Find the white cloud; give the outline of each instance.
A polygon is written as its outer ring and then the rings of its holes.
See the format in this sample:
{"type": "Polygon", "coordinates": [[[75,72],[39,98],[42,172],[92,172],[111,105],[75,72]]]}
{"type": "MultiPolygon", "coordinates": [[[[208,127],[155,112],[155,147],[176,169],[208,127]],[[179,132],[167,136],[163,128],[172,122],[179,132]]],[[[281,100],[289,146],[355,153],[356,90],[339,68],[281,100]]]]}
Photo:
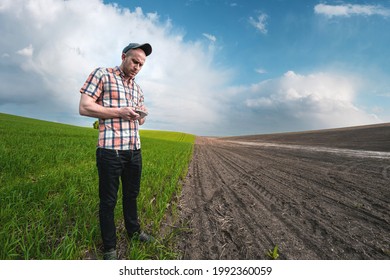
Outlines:
{"type": "Polygon", "coordinates": [[[267,29],[267,21],[268,15],[264,13],[260,13],[257,17],[257,18],[250,17],[249,19],[249,23],[253,26],[259,31],[264,34],[267,34],[268,30],[267,29]]]}
{"type": "Polygon", "coordinates": [[[17,51],[16,53],[23,56],[28,57],[32,57],[33,53],[33,47],[31,43],[28,47],[22,49],[17,51]]]}
{"type": "Polygon", "coordinates": [[[385,8],[381,6],[375,5],[369,5],[349,4],[335,5],[321,4],[317,4],[314,8],[315,13],[324,15],[330,17],[339,16],[343,16],[348,17],[354,15],[360,15],[367,16],[378,15],[386,17],[390,17],[390,9],[385,8]]]}
{"type": "MultiPolygon", "coordinates": [[[[92,124],[93,120],[78,115],[79,90],[92,70],[100,66],[112,67],[120,64],[122,48],[130,42],[150,42],[154,49],[137,79],[145,94],[145,100],[150,112],[145,128],[183,131],[203,135],[225,135],[298,130],[375,122],[377,119],[358,108],[354,103],[359,83],[351,78],[329,73],[316,73],[304,76],[291,71],[279,78],[241,87],[229,87],[234,70],[216,67],[214,62],[215,44],[204,41],[203,36],[212,42],[216,40],[215,36],[205,33],[196,41],[186,42],[183,34],[177,32],[170,21],[161,22],[157,13],[144,14],[141,8],[130,10],[107,4],[99,0],[8,0],[0,3],[0,102],[0,111],[55,121],[79,124],[92,124]]],[[[266,15],[262,14],[252,20],[255,27],[266,33],[266,15]]],[[[264,69],[257,69],[257,73],[263,73],[264,69]]]]}
{"type": "Polygon", "coordinates": [[[239,97],[240,101],[232,109],[233,114],[229,120],[232,127],[240,126],[241,130],[245,128],[248,133],[256,133],[260,130],[271,132],[276,130],[283,131],[291,131],[349,126],[381,122],[376,116],[367,113],[355,105],[355,99],[360,87],[358,79],[351,76],[332,73],[315,73],[307,75],[301,75],[289,70],[280,78],[265,81],[249,86],[244,86],[236,88],[231,88],[230,95],[232,99],[239,97]]]}
{"type": "Polygon", "coordinates": [[[205,33],[201,34],[212,42],[215,43],[217,39],[216,38],[215,36],[210,34],[205,33]]]}
{"type": "MultiPolygon", "coordinates": [[[[150,114],[146,127],[161,129],[189,131],[195,133],[205,129],[218,120],[219,105],[215,99],[222,85],[228,78],[228,72],[213,68],[213,54],[209,46],[201,41],[185,43],[182,34],[172,31],[171,22],[160,22],[157,14],[144,14],[140,7],[133,10],[123,9],[115,5],[108,5],[99,0],[37,0],[31,1],[15,0],[3,2],[0,8],[0,24],[3,28],[0,32],[0,48],[3,53],[0,63],[0,110],[22,115],[28,113],[31,117],[42,116],[46,111],[46,119],[57,121],[90,123],[90,119],[78,115],[79,90],[93,68],[101,66],[111,67],[121,64],[121,49],[131,41],[152,43],[153,51],[137,79],[144,91],[146,104],[149,108],[150,114]],[[17,105],[22,102],[26,105],[19,111],[9,112],[10,108],[22,108],[17,105]]],[[[210,41],[217,40],[213,35],[204,34],[210,41]]]]}
{"type": "Polygon", "coordinates": [[[268,72],[264,69],[262,68],[258,68],[254,70],[256,71],[254,72],[257,72],[259,74],[264,74],[268,72]]]}

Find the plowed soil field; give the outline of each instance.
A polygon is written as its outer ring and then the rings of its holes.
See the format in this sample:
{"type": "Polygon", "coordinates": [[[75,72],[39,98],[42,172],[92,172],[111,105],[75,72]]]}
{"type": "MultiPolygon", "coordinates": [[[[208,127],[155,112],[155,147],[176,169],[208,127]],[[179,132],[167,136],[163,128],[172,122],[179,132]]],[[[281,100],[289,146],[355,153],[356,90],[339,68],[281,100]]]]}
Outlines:
{"type": "Polygon", "coordinates": [[[304,133],[224,138],[214,138],[198,137],[195,144],[194,156],[183,189],[180,203],[181,217],[180,222],[187,230],[180,234],[178,244],[183,259],[267,259],[267,252],[278,246],[279,259],[295,259],[299,260],[316,259],[342,259],[346,260],[359,259],[390,259],[390,124],[378,126],[304,133]]]}

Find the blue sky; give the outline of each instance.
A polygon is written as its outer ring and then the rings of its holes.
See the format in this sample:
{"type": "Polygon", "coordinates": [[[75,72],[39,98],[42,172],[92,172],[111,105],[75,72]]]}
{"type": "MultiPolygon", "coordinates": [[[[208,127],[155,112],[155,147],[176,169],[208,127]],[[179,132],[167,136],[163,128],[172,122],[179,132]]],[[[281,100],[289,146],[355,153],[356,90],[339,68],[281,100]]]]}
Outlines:
{"type": "Polygon", "coordinates": [[[94,120],[78,115],[79,89],[93,68],[101,66],[112,67],[120,64],[120,51],[129,42],[150,42],[154,50],[137,78],[144,91],[146,104],[151,112],[144,128],[190,132],[199,135],[237,135],[309,130],[389,122],[390,88],[390,1],[331,1],[249,0],[245,1],[215,0],[117,1],[77,0],[0,0],[0,112],[8,113],[89,127],[94,120]]]}

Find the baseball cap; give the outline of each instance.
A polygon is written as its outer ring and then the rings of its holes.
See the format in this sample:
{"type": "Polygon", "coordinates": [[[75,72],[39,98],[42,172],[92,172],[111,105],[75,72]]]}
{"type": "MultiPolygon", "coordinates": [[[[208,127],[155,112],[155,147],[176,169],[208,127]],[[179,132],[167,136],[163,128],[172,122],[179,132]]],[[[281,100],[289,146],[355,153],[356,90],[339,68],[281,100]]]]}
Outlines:
{"type": "Polygon", "coordinates": [[[146,43],[142,44],[135,43],[131,43],[125,47],[122,52],[125,53],[131,49],[142,49],[145,53],[146,56],[150,55],[152,52],[152,48],[150,44],[146,43]]]}

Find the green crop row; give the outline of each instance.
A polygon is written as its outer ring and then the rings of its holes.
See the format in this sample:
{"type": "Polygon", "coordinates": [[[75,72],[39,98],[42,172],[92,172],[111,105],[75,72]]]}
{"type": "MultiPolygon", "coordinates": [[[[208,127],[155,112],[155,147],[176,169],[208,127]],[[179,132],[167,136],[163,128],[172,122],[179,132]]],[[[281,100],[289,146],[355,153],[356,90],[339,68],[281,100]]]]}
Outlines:
{"type": "MultiPolygon", "coordinates": [[[[98,218],[98,179],[95,161],[95,149],[97,138],[97,130],[29,119],[0,113],[0,245],[0,259],[73,259],[100,258],[101,241],[98,218]]],[[[124,236],[121,197],[119,197],[116,209],[116,219],[118,227],[118,241],[124,259],[176,259],[169,234],[163,234],[161,229],[167,216],[175,213],[175,204],[181,188],[180,182],[186,174],[193,150],[194,136],[182,133],[157,131],[141,131],[143,160],[143,174],[139,199],[139,213],[142,226],[157,237],[157,242],[150,244],[129,243],[124,236]]]]}

